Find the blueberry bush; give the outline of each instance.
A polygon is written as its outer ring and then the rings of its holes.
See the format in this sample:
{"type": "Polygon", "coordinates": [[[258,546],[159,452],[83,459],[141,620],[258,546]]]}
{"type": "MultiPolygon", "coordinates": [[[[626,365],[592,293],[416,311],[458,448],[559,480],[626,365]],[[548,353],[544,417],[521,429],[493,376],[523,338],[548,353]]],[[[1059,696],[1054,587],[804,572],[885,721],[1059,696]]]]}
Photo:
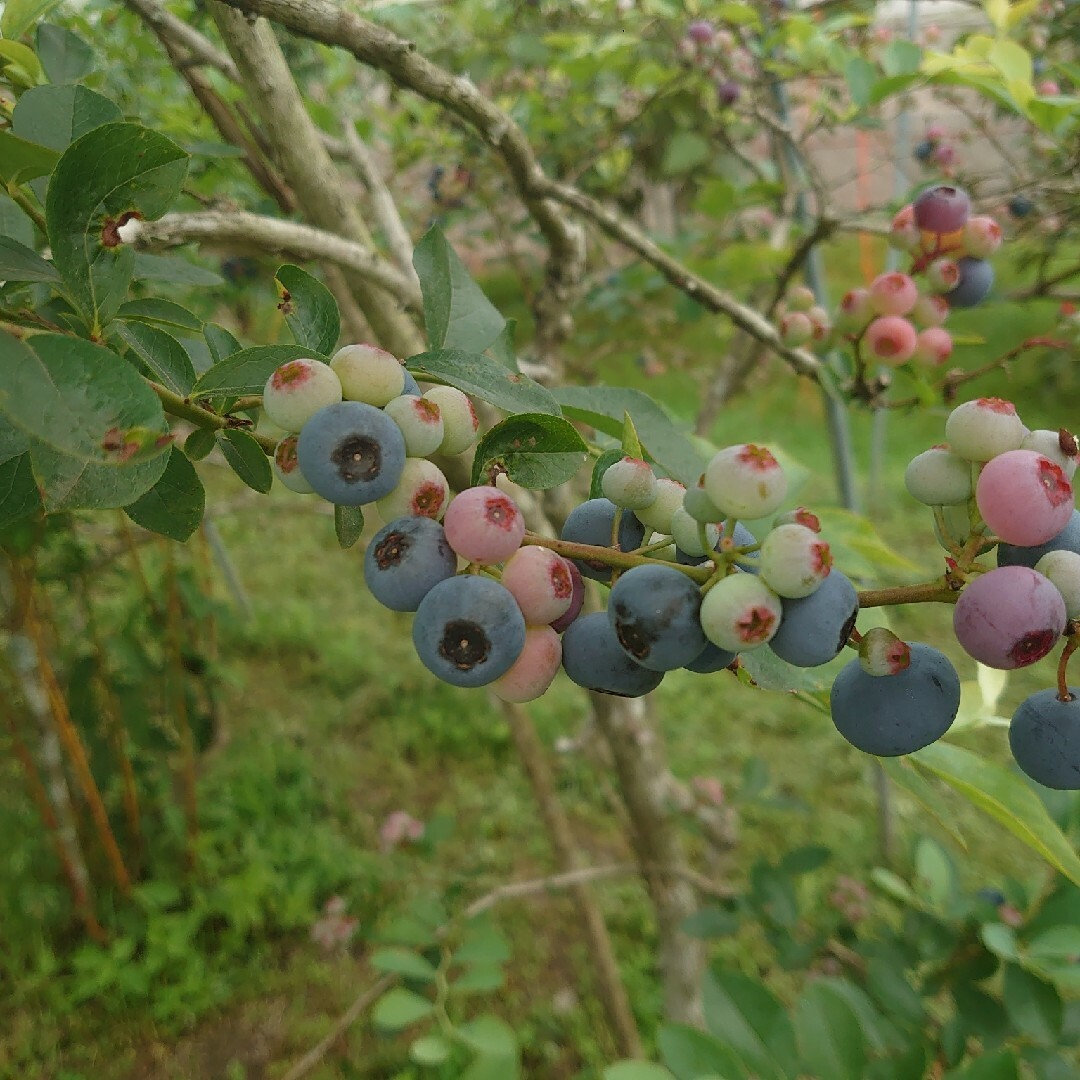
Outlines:
{"type": "MultiPolygon", "coordinates": [[[[289,1077],[312,1071],[361,1012],[385,1035],[403,1034],[409,1076],[545,1076],[534,1049],[489,998],[513,978],[512,949],[489,912],[503,898],[569,888],[581,913],[609,1040],[592,1073],[613,1080],[737,1078],[1060,1078],[1076,1071],[1076,802],[1080,781],[1080,699],[1067,670],[1080,639],[1080,518],[1072,486],[1080,449],[1060,399],[1033,414],[978,382],[1047,365],[1064,385],[1077,347],[1070,317],[1001,347],[977,322],[1018,279],[1017,300],[1066,299],[1076,267],[1069,149],[1077,129],[1074,39],[1050,29],[1075,8],[987,0],[983,24],[940,47],[875,31],[870,4],[605,2],[595,9],[469,0],[452,17],[426,18],[423,4],[373,5],[372,20],[319,1],[229,0],[180,14],[152,0],[71,12],[10,0],[0,16],[0,533],[6,747],[41,833],[18,860],[51,843],[58,887],[4,900],[12,925],[52,927],[3,960],[17,1002],[64,1012],[92,1000],[116,1014],[151,997],[154,1022],[181,1027],[228,1001],[236,969],[254,965],[267,938],[293,936],[321,911],[312,937],[326,948],[350,947],[360,925],[375,982],[289,1077]],[[343,595],[363,584],[382,609],[409,617],[416,658],[461,711],[483,687],[510,726],[560,870],[468,901],[457,886],[411,893],[349,834],[307,755],[256,754],[221,788],[199,776],[206,760],[231,752],[218,698],[232,674],[215,649],[220,625],[250,602],[214,521],[215,463],[260,496],[282,486],[337,546],[356,555],[343,595]],[[674,780],[639,698],[682,678],[719,703],[733,684],[795,698],[876,763],[878,783],[915,801],[959,847],[957,797],[1012,833],[1042,862],[1044,877],[969,888],[946,847],[928,835],[915,842],[909,879],[889,868],[826,885],[834,838],[740,868],[745,884],[718,884],[691,864],[674,803],[701,808],[674,780]],[[655,918],[656,1008],[632,1000],[588,884],[607,871],[582,866],[528,710],[560,681],[581,688],[608,750],[631,848],[655,918]],[[978,132],[1005,118],[1041,151],[1003,184],[966,168],[960,142],[935,125],[912,150],[920,176],[877,207],[853,215],[832,202],[810,137],[883,128],[916,90],[957,106],[978,132]],[[566,361],[582,312],[598,339],[626,334],[638,306],[670,286],[681,323],[719,316],[726,357],[696,382],[696,430],[637,386],[606,386],[566,361]],[[921,571],[853,510],[851,417],[859,412],[939,418],[941,441],[912,457],[895,498],[941,553],[921,571]],[[799,502],[806,469],[786,449],[782,416],[738,433],[713,422],[740,387],[751,396],[764,369],[820,395],[844,510],[799,502]],[[820,260],[827,241],[846,231],[879,238],[873,270],[830,302],[820,260]],[[972,687],[1036,665],[1040,680],[1009,718],[964,702],[972,687]],[[454,236],[493,245],[512,267],[512,297],[481,286],[454,236]],[[917,641],[891,613],[921,604],[952,612],[917,641]],[[762,942],[755,971],[732,962],[723,943],[751,926],[762,942]],[[1059,226],[1041,261],[1023,222],[1054,206],[1059,226]],[[148,65],[118,64],[114,32],[138,28],[148,65]],[[191,243],[226,255],[218,272],[165,250],[191,243]],[[162,95],[190,91],[194,106],[145,104],[141,76],[162,95]],[[395,191],[373,147],[381,140],[402,181],[395,191]],[[209,598],[212,575],[227,580],[231,608],[209,598]],[[981,728],[978,746],[952,736],[981,728]]],[[[386,846],[438,843],[407,814],[388,826],[386,846]]],[[[23,1076],[50,1053],[30,1040],[23,1076]]]]}

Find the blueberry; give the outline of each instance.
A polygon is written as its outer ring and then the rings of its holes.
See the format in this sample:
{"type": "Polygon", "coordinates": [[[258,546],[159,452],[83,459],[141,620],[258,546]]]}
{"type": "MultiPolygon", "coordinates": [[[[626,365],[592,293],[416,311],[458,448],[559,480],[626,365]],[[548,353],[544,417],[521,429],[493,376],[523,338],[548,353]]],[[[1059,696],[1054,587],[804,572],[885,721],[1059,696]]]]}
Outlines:
{"type": "Polygon", "coordinates": [[[708,642],[704,650],[691,662],[683,666],[689,671],[702,674],[710,674],[728,668],[736,658],[738,654],[721,649],[712,642],[708,642]]]}
{"type": "Polygon", "coordinates": [[[298,436],[297,453],[300,470],[314,491],[332,503],[353,506],[371,503],[389,494],[396,486],[401,476],[406,457],[404,438],[394,421],[377,407],[357,401],[343,401],[323,407],[309,419],[298,436]]]}
{"type": "Polygon", "coordinates": [[[877,676],[868,674],[856,658],[844,667],[834,682],[829,699],[834,725],[846,740],[865,753],[887,757],[909,754],[939,739],[951,725],[960,705],[960,680],[951,662],[940,652],[925,644],[910,643],[910,665],[898,674],[877,676]]]}
{"type": "Polygon", "coordinates": [[[638,697],[653,691],[663,679],[663,672],[649,670],[637,663],[622,649],[605,611],[579,616],[563,634],[563,666],[569,678],[578,685],[597,692],[626,697],[638,697]]]}
{"type": "Polygon", "coordinates": [[[420,388],[412,373],[405,369],[404,376],[404,386],[400,396],[422,396],[420,388]]]}
{"type": "Polygon", "coordinates": [[[695,581],[673,567],[641,565],[624,572],[612,588],[608,604],[608,617],[621,646],[631,658],[650,670],[665,671],[685,666],[701,653],[707,643],[699,618],[701,594],[695,581]]]}
{"type": "Polygon", "coordinates": [[[476,687],[493,682],[511,668],[523,650],[527,636],[524,619],[512,595],[500,584],[490,578],[474,575],[464,575],[449,578],[435,585],[420,602],[413,625],[413,642],[420,660],[437,677],[455,686],[476,687]]]}
{"type": "MultiPolygon", "coordinates": [[[[560,539],[571,542],[604,547],[611,547],[612,528],[616,511],[614,503],[604,497],[586,501],[574,509],[564,523],[560,539]]],[[[618,535],[620,551],[631,551],[642,545],[646,528],[633,513],[624,511],[621,518],[618,535]]],[[[598,581],[606,582],[611,580],[611,568],[599,562],[580,559],[574,561],[583,575],[598,581]]]]}
{"type": "MultiPolygon", "coordinates": [[[[731,539],[725,540],[722,536],[715,546],[716,552],[732,547],[744,547],[753,546],[758,543],[757,539],[751,531],[741,522],[737,521],[731,539]]],[[[676,561],[683,565],[697,566],[709,562],[698,556],[691,556],[676,546],[675,553],[676,561]]],[[[759,572],[757,565],[749,566],[739,563],[739,568],[754,574],[759,572]]],[[[756,563],[760,553],[756,551],[748,553],[746,557],[756,563]]]]}
{"type": "Polygon", "coordinates": [[[960,274],[959,284],[944,296],[951,308],[967,308],[975,306],[983,300],[989,293],[994,281],[994,270],[988,261],[965,256],[957,261],[960,274]]]}
{"type": "Polygon", "coordinates": [[[1034,203],[1030,199],[1022,195],[1016,195],[1011,198],[1008,204],[1008,211],[1013,217],[1022,218],[1029,216],[1035,210],[1034,203]]]}
{"type": "Polygon", "coordinates": [[[858,595],[850,580],[834,567],[816,591],[804,598],[783,600],[780,626],[768,645],[782,660],[799,667],[815,667],[828,662],[838,655],[844,646],[858,616],[858,595]]]}
{"type": "Polygon", "coordinates": [[[1000,543],[997,548],[997,566],[1021,565],[1033,568],[1044,555],[1052,551],[1070,551],[1080,554],[1080,510],[1075,510],[1064,529],[1045,543],[1034,547],[1025,547],[1000,543]]]}
{"type": "Polygon", "coordinates": [[[442,526],[430,517],[400,517],[386,525],[374,537],[364,554],[364,577],[370,592],[381,605],[396,611],[416,611],[421,601],[435,585],[457,573],[457,558],[447,541],[442,526]]]}
{"type": "Polygon", "coordinates": [[[1011,721],[1009,731],[1010,747],[1019,767],[1032,779],[1046,787],[1061,790],[1080,790],[1080,689],[1070,688],[1071,701],[1059,701],[1057,689],[1047,689],[1031,695],[1020,704],[1011,721]]]}
{"type": "Polygon", "coordinates": [[[920,161],[927,161],[932,157],[935,149],[935,143],[928,140],[924,140],[917,144],[914,150],[914,157],[920,161]]]}

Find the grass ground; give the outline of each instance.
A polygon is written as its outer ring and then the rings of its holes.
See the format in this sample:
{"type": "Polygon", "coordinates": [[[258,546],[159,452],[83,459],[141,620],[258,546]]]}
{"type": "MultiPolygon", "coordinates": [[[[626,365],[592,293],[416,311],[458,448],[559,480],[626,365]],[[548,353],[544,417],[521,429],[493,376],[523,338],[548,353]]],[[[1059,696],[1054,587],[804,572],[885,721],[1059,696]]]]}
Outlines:
{"type": "MultiPolygon", "coordinates": [[[[362,864],[371,881],[346,881],[341,890],[361,919],[361,942],[386,912],[420,890],[455,887],[471,898],[502,882],[549,872],[552,858],[503,721],[483,692],[463,693],[437,683],[422,668],[411,647],[408,618],[379,609],[363,588],[358,552],[336,549],[332,520],[313,502],[280,491],[259,499],[223,474],[210,483],[219,527],[252,601],[252,615],[222,619],[220,640],[225,696],[219,744],[203,763],[204,800],[239,799],[258,776],[287,765],[311,780],[310,821],[291,822],[290,843],[333,841],[373,855],[362,864]],[[453,825],[435,847],[378,855],[378,825],[395,809],[453,825]]],[[[364,948],[325,954],[298,929],[237,958],[227,1003],[190,1024],[157,1023],[139,1008],[115,1016],[100,1002],[53,1014],[31,993],[0,1027],[0,1076],[78,1080],[275,1077],[324,1033],[329,1022],[374,976],[363,963],[364,948]]],[[[655,695],[655,714],[677,775],[718,777],[741,818],[739,844],[713,871],[739,887],[754,860],[820,841],[836,848],[833,862],[804,885],[810,911],[823,906],[832,880],[841,872],[863,879],[880,860],[869,761],[841,742],[825,717],[786,695],[755,692],[729,677],[673,673],[655,695]],[[745,773],[764,764],[769,772],[768,798],[739,799],[745,773]]],[[[510,981],[494,1006],[516,1026],[529,1048],[529,1077],[593,1077],[614,1052],[589,987],[589,961],[570,902],[554,896],[499,907],[497,919],[514,945],[510,981]]],[[[618,319],[621,347],[608,350],[594,368],[598,382],[635,385],[661,398],[677,417],[689,423],[717,348],[712,319],[681,323],[644,316],[618,319]],[[638,362],[643,345],[672,362],[670,375],[649,377],[638,362]]],[[[799,500],[816,507],[834,503],[830,458],[818,392],[770,365],[717,420],[715,439],[772,441],[809,470],[799,500]]],[[[556,741],[579,733],[586,711],[579,692],[562,680],[531,711],[555,767],[559,791],[583,847],[597,863],[627,860],[628,848],[610,804],[611,780],[598,751],[556,754],[556,741]]],[[[910,456],[940,439],[944,409],[891,416],[874,520],[887,541],[932,577],[941,561],[927,515],[902,493],[901,475],[910,456]]],[[[659,1007],[648,906],[639,885],[629,878],[597,886],[640,1024],[651,1032],[659,1007]]],[[[962,866],[969,885],[1038,870],[1028,850],[957,798],[948,800],[972,847],[962,866]]],[[[360,1023],[311,1075],[314,1079],[414,1077],[397,1041],[381,1039],[360,1023]]],[[[966,324],[989,342],[966,356],[996,355],[1027,334],[1048,330],[1046,308],[999,306],[969,317],[966,324]]],[[[994,375],[979,392],[1023,391],[1020,401],[1028,426],[1058,426],[1058,396],[1037,378],[1019,384],[994,375]]],[[[891,615],[894,629],[945,647],[968,679],[974,670],[949,643],[947,611],[923,609],[891,615]]],[[[897,796],[898,868],[905,869],[913,837],[925,832],[949,843],[922,809],[897,796]]],[[[755,971],[769,959],[753,928],[714,947],[728,962],[755,971]]],[[[615,329],[601,316],[591,316],[580,331],[578,362],[615,329]]],[[[1043,668],[1009,679],[1004,711],[1051,676],[1043,668]]],[[[870,418],[855,413],[851,432],[860,464],[868,459],[870,418]]],[[[1001,734],[980,732],[960,738],[1005,760],[1001,734]]]]}

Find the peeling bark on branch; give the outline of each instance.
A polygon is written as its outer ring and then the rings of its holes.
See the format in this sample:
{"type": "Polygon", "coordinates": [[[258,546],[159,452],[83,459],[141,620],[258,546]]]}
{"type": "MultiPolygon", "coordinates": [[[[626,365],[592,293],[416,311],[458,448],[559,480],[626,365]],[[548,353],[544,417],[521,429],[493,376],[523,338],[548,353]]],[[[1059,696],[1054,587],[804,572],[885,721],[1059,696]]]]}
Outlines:
{"type": "Polygon", "coordinates": [[[293,257],[303,261],[318,260],[332,263],[392,293],[399,304],[418,312],[422,311],[422,297],[416,279],[410,280],[366,246],[322,229],[289,221],[241,211],[208,211],[186,214],[168,214],[155,221],[134,223],[135,245],[141,249],[163,249],[193,242],[203,245],[248,245],[256,251],[293,257]]]}

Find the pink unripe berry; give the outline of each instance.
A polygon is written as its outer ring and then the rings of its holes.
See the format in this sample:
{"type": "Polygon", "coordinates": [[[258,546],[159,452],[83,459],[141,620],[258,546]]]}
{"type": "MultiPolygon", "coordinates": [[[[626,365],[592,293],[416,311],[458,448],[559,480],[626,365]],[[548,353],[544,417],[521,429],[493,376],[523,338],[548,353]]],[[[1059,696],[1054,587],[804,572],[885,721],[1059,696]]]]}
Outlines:
{"type": "Polygon", "coordinates": [[[715,35],[715,29],[712,23],[706,20],[697,20],[690,23],[687,27],[686,34],[689,39],[699,44],[711,44],[715,35]]]}
{"type": "Polygon", "coordinates": [[[584,579],[576,565],[571,560],[564,560],[571,577],[573,591],[569,607],[565,613],[551,622],[551,627],[560,634],[568,628],[580,614],[584,604],[585,594],[584,579]]]}
{"type": "Polygon", "coordinates": [[[531,545],[522,547],[506,562],[501,579],[503,586],[511,592],[521,609],[527,625],[540,625],[551,624],[567,613],[574,596],[574,583],[568,561],[545,547],[531,545]]]}
{"type": "Polygon", "coordinates": [[[510,497],[491,486],[468,488],[454,497],[445,513],[444,526],[447,541],[457,554],[468,561],[483,564],[492,564],[506,561],[519,549],[525,530],[525,522],[520,510],[510,497]]]}
{"type": "Polygon", "coordinates": [[[1006,451],[1019,449],[1028,431],[1017,414],[1014,404],[1003,399],[990,397],[965,402],[953,409],[946,421],[945,435],[953,451],[969,461],[985,462],[1006,451]]]}
{"type": "Polygon", "coordinates": [[[424,393],[423,397],[439,406],[444,426],[443,440],[439,447],[441,453],[451,456],[462,453],[475,442],[479,426],[479,421],[471,401],[461,390],[450,386],[435,386],[424,393]]]}
{"type": "Polygon", "coordinates": [[[651,505],[657,496],[657,479],[650,465],[643,460],[626,456],[606,469],[601,479],[602,494],[617,506],[629,510],[643,509],[651,505]]]}
{"type": "Polygon", "coordinates": [[[801,525],[818,534],[822,529],[820,518],[806,507],[800,506],[777,516],[774,522],[774,528],[786,524],[796,524],[801,525]]]}
{"type": "Polygon", "coordinates": [[[842,298],[839,305],[836,321],[837,328],[843,331],[860,332],[866,327],[874,315],[874,309],[870,296],[869,290],[864,288],[857,288],[847,292],[842,298]]]}
{"type": "Polygon", "coordinates": [[[786,345],[797,347],[803,345],[813,337],[813,326],[807,314],[801,311],[794,311],[786,314],[782,317],[780,324],[780,337],[786,345]]]}
{"type": "Polygon", "coordinates": [[[444,425],[439,407],[433,400],[413,395],[402,395],[389,401],[383,410],[397,423],[405,440],[407,454],[411,457],[426,457],[438,451],[444,437],[444,425]]]}
{"type": "Polygon", "coordinates": [[[521,703],[532,701],[542,696],[549,688],[560,668],[562,656],[562,642],[557,632],[548,626],[526,627],[525,642],[522,651],[510,669],[490,685],[496,697],[508,702],[521,703]]]}
{"type": "Polygon", "coordinates": [[[359,401],[378,407],[384,406],[392,399],[402,394],[405,383],[405,369],[399,360],[389,352],[369,344],[357,344],[342,347],[329,362],[331,367],[340,378],[344,399],[359,401]]]}
{"type": "Polygon", "coordinates": [[[990,570],[969,581],[954,608],[954,632],[960,645],[976,660],[990,667],[1007,670],[1023,667],[1036,662],[1051,651],[1065,628],[1066,616],[1064,600],[1058,589],[1043,575],[1028,567],[1012,565],[990,570]]]}
{"type": "Polygon", "coordinates": [[[702,629],[708,639],[719,648],[736,653],[758,647],[768,642],[778,631],[783,610],[779,596],[757,576],[748,573],[734,572],[717,582],[706,594],[702,601],[700,615],[702,629]]]}
{"type": "Polygon", "coordinates": [[[954,145],[947,143],[942,143],[935,148],[933,156],[935,162],[943,169],[948,169],[955,165],[958,157],[958,153],[954,145]]]}
{"type": "Polygon", "coordinates": [[[1001,228],[993,218],[983,215],[979,215],[969,219],[964,226],[964,249],[966,254],[975,258],[985,259],[997,251],[1001,244],[1003,236],[1001,228]]]}
{"type": "Polygon", "coordinates": [[[888,238],[888,242],[891,247],[906,252],[915,252],[921,247],[921,233],[914,219],[913,207],[909,204],[900,210],[894,217],[888,238]]]}
{"type": "Polygon", "coordinates": [[[863,340],[866,351],[871,358],[895,366],[902,364],[911,359],[916,347],[917,339],[916,331],[909,321],[895,314],[876,318],[867,328],[863,340]]]}
{"type": "Polygon", "coordinates": [[[782,598],[799,598],[808,596],[818,588],[831,571],[832,559],[829,545],[813,531],[799,524],[785,524],[772,529],[762,542],[759,562],[761,578],[782,598]]]}
{"type": "Polygon", "coordinates": [[[871,304],[876,314],[902,316],[911,312],[918,298],[918,289],[913,279],[906,274],[899,272],[890,272],[878,276],[870,285],[869,292],[871,304]]]}
{"type": "Polygon", "coordinates": [[[994,456],[982,469],[976,487],[976,499],[982,518],[998,537],[1011,545],[1031,547],[1046,543],[1064,529],[1072,516],[1074,505],[1072,486],[1059,465],[1033,450],[1016,449],[994,456]]]}
{"type": "Polygon", "coordinates": [[[742,444],[721,449],[711,460],[705,472],[704,487],[710,499],[723,513],[725,518],[757,519],[775,512],[783,501],[787,491],[787,479],[778,461],[767,448],[753,444],[742,444]]]}
{"type": "MultiPolygon", "coordinates": [[[[923,33],[926,44],[935,44],[940,40],[942,33],[940,26],[936,24],[929,24],[924,29],[923,33]]],[[[927,136],[929,139],[929,132],[927,136]]]]}
{"type": "Polygon", "coordinates": [[[929,287],[936,292],[941,293],[949,292],[957,286],[960,280],[960,270],[956,261],[948,258],[939,258],[930,263],[926,270],[926,277],[929,287]]]}
{"type": "Polygon", "coordinates": [[[789,310],[805,312],[815,305],[815,294],[811,289],[805,286],[790,287],[784,297],[789,310]]]}
{"type": "Polygon", "coordinates": [[[377,510],[384,521],[389,522],[401,517],[420,516],[438,520],[442,518],[450,499],[449,483],[441,470],[432,462],[423,458],[407,457],[398,484],[390,493],[376,502],[377,510]]]}
{"type": "Polygon", "coordinates": [[[930,294],[920,294],[911,313],[912,318],[918,327],[942,326],[947,320],[950,310],[948,302],[941,296],[930,294]]]}
{"type": "Polygon", "coordinates": [[[936,123],[928,126],[925,133],[925,140],[934,143],[939,142],[945,138],[947,134],[946,130],[943,125],[936,123]]]}
{"type": "Polygon", "coordinates": [[[821,344],[827,341],[831,333],[832,328],[828,313],[823,307],[814,306],[807,313],[812,329],[812,339],[815,344],[821,344]]]}
{"type": "Polygon", "coordinates": [[[913,359],[918,362],[936,365],[944,364],[952,354],[953,342],[950,334],[941,327],[933,326],[923,330],[918,334],[913,359]]]}
{"type": "Polygon", "coordinates": [[[302,494],[312,493],[313,489],[303,476],[299,468],[296,449],[298,436],[294,434],[282,438],[277,444],[272,462],[274,473],[284,486],[295,492],[302,494]]]}
{"type": "Polygon", "coordinates": [[[268,419],[286,432],[299,432],[303,426],[320,408],[342,401],[342,388],[339,378],[327,364],[313,359],[301,358],[283,363],[271,375],[264,386],[263,409],[268,419]]]}
{"type": "Polygon", "coordinates": [[[875,676],[886,676],[899,674],[910,666],[911,656],[910,646],[885,627],[874,627],[866,632],[859,643],[858,652],[860,664],[866,673],[875,676]]]}
{"type": "Polygon", "coordinates": [[[1048,79],[1040,82],[1036,88],[1039,95],[1052,97],[1057,96],[1061,93],[1059,84],[1054,80],[1048,79]]]}
{"type": "Polygon", "coordinates": [[[663,477],[657,479],[657,492],[655,501],[647,507],[634,512],[639,521],[650,529],[665,535],[670,535],[672,518],[675,510],[681,507],[686,490],[683,484],[671,478],[663,477]]]}

